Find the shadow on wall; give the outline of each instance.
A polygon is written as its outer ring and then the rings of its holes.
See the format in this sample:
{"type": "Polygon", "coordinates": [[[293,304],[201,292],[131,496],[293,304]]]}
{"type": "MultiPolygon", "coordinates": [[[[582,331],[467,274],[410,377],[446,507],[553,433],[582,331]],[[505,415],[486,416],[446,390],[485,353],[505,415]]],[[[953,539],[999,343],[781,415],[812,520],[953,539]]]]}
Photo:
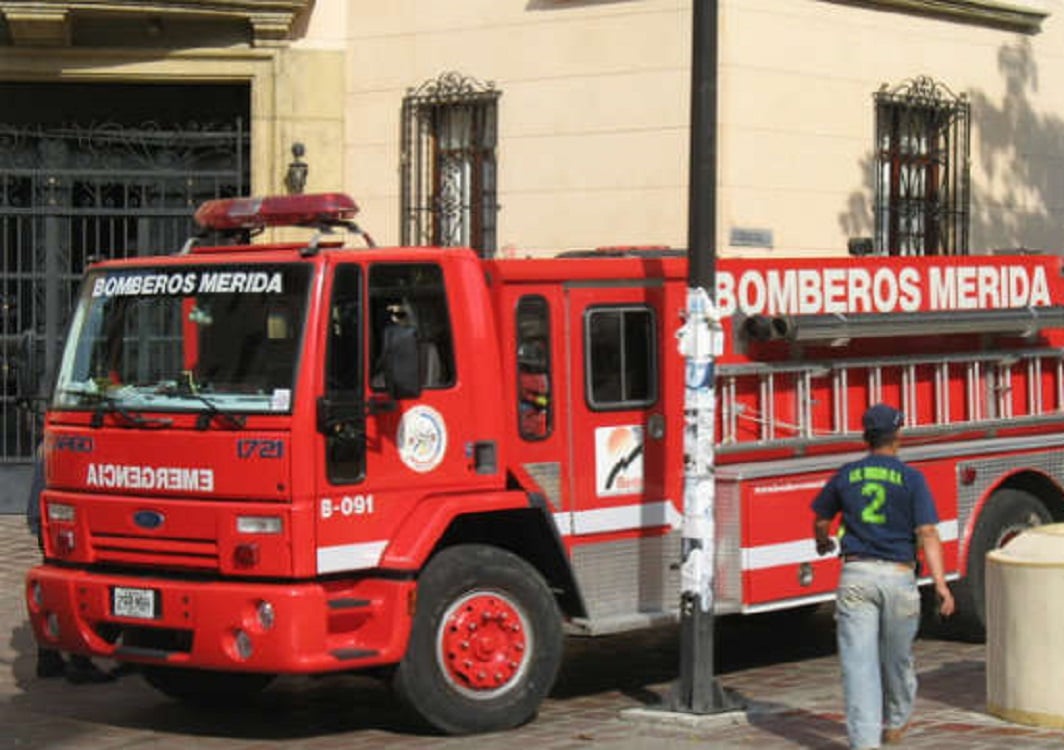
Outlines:
{"type": "MultiPolygon", "coordinates": [[[[1001,46],[998,52],[998,68],[1004,80],[1005,92],[1000,104],[981,90],[970,92],[972,126],[972,159],[980,165],[984,178],[973,171],[970,235],[970,248],[975,254],[998,249],[1028,249],[1064,252],[1064,120],[1060,116],[1040,114],[1032,107],[1029,95],[1038,91],[1038,70],[1029,41],[1023,40],[1015,44],[1001,46]],[[992,193],[985,183],[986,178],[995,186],[992,193]]],[[[847,237],[872,236],[874,232],[874,154],[870,151],[861,159],[859,167],[864,179],[863,187],[850,194],[844,211],[839,214],[839,225],[847,237]]]]}
{"type": "Polygon", "coordinates": [[[636,0],[571,0],[570,2],[560,3],[556,0],[527,0],[525,9],[531,11],[553,11],[562,10],[574,7],[625,3],[638,1],[636,0]]]}

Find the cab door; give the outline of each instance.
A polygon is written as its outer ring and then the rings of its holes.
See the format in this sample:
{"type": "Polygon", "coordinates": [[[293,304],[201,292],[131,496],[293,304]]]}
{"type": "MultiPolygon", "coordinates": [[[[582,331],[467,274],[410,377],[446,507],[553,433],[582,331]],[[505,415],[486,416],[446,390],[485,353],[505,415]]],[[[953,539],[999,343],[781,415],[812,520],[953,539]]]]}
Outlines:
{"type": "Polygon", "coordinates": [[[443,269],[433,262],[357,263],[340,262],[333,267],[325,346],[324,388],[318,404],[318,439],[322,441],[321,472],[317,480],[317,574],[365,570],[377,567],[388,544],[413,507],[431,494],[466,486],[471,469],[463,451],[476,422],[452,418],[456,414],[468,414],[457,372],[443,269]],[[418,344],[420,394],[414,398],[394,398],[389,392],[381,363],[385,330],[390,326],[411,328],[418,344]]]}
{"type": "Polygon", "coordinates": [[[317,430],[322,449],[316,484],[317,562],[316,573],[321,574],[376,566],[383,548],[383,537],[377,530],[383,497],[366,488],[366,462],[367,406],[365,399],[364,268],[357,263],[342,263],[331,267],[331,290],[325,325],[325,359],[323,391],[317,402],[317,430]]]}
{"type": "MultiPolygon", "coordinates": [[[[669,475],[667,440],[681,437],[666,433],[662,346],[666,345],[662,319],[663,285],[653,280],[604,282],[601,287],[571,285],[566,294],[566,321],[568,325],[570,394],[569,425],[571,469],[568,473],[572,501],[573,563],[595,619],[623,619],[673,608],[678,600],[670,565],[678,556],[679,496],[670,496],[677,485],[669,475]]],[[[671,466],[674,475],[683,469],[671,466]]]]}

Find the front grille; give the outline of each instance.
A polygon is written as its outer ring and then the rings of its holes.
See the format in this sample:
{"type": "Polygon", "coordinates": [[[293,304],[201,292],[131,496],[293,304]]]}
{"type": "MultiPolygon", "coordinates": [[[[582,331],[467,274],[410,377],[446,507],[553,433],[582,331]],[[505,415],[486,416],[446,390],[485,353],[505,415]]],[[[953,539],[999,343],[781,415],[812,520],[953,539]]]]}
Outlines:
{"type": "Polygon", "coordinates": [[[217,570],[220,565],[217,542],[197,540],[157,537],[150,538],[115,534],[93,533],[90,540],[97,562],[139,566],[159,566],[205,570],[217,570]]]}
{"type": "Polygon", "coordinates": [[[109,643],[116,646],[118,650],[134,655],[138,652],[142,655],[149,655],[153,652],[163,654],[182,653],[186,654],[192,652],[193,638],[193,631],[180,629],[123,625],[112,623],[100,623],[95,628],[98,635],[109,643]]]}

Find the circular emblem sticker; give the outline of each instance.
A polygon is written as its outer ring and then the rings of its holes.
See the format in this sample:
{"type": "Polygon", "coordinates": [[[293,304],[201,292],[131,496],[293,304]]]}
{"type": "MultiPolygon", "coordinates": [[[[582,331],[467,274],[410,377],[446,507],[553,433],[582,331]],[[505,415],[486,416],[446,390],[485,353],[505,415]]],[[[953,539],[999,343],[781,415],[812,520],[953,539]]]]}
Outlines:
{"type": "Polygon", "coordinates": [[[441,414],[430,406],[418,405],[405,412],[400,420],[397,432],[397,442],[400,457],[404,464],[413,470],[422,473],[434,470],[442,461],[446,450],[447,438],[446,426],[441,414]]]}

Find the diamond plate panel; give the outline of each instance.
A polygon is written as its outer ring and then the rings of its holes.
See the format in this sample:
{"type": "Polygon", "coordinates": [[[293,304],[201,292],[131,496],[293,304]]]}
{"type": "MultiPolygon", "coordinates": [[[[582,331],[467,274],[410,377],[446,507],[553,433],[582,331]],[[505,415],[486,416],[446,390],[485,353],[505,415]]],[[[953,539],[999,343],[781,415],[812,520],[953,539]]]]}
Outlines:
{"type": "Polygon", "coordinates": [[[522,466],[543,491],[554,510],[559,512],[561,505],[560,462],[543,462],[541,463],[527,463],[522,466]]]}
{"type": "MultiPolygon", "coordinates": [[[[673,612],[678,609],[680,594],[680,569],[681,531],[676,530],[664,536],[650,537],[576,546],[572,558],[574,572],[588,608],[588,616],[591,621],[618,618],[639,613],[673,612]]],[[[733,480],[718,481],[716,510],[717,543],[716,614],[735,613],[741,609],[741,519],[738,482],[733,480]]]]}
{"type": "Polygon", "coordinates": [[[716,484],[717,495],[716,500],[717,546],[716,565],[716,579],[715,586],[717,599],[714,611],[718,614],[738,612],[742,605],[742,562],[741,543],[742,539],[740,485],[738,480],[718,478],[716,484]]]}
{"type": "Polygon", "coordinates": [[[981,497],[1006,473],[1020,466],[1043,472],[1059,485],[1064,486],[1064,450],[1056,450],[1033,453],[1013,454],[1008,456],[959,462],[956,467],[958,523],[962,540],[975,507],[981,497]],[[970,468],[974,469],[976,478],[972,484],[966,485],[959,480],[963,471],[970,468]]]}
{"type": "Polygon", "coordinates": [[[573,567],[587,606],[589,620],[606,619],[634,613],[662,612],[677,609],[679,601],[679,579],[680,533],[675,531],[663,536],[648,537],[577,546],[573,551],[573,567]]]}

